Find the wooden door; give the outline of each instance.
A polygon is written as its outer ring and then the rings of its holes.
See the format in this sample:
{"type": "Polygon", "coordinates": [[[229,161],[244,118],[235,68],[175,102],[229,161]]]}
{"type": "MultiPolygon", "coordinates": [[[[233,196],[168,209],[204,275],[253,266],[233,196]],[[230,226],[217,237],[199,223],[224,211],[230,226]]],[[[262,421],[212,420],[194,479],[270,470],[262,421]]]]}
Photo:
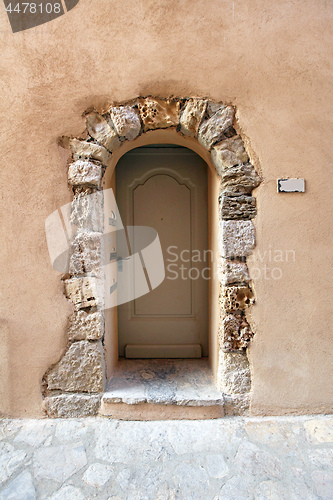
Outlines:
{"type": "MultiPolygon", "coordinates": [[[[116,168],[116,198],[123,226],[148,226],[154,228],[158,233],[163,253],[165,269],[165,279],[159,286],[148,293],[130,302],[118,306],[119,356],[143,358],[180,358],[208,356],[208,278],[207,261],[208,229],[207,198],[207,165],[198,155],[183,147],[139,147],[120,158],[116,168]]],[[[122,269],[118,265],[118,282],[122,269]]]]}

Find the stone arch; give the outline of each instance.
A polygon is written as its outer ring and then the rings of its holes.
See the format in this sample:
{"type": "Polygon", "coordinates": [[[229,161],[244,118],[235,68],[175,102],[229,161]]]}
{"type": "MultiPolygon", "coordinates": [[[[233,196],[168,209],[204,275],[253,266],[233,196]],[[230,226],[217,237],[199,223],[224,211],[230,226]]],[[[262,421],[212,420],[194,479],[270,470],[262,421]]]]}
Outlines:
{"type": "Polygon", "coordinates": [[[193,98],[177,98],[163,99],[152,97],[140,97],[134,100],[113,105],[106,111],[99,112],[92,108],[85,112],[86,129],[80,138],[62,137],[58,143],[71,153],[68,166],[68,182],[74,193],[71,214],[72,220],[79,230],[72,243],[68,276],[64,280],[66,297],[74,303],[74,312],[69,321],[67,350],[58,363],[47,371],[43,380],[44,409],[50,417],[77,416],[93,415],[98,413],[106,376],[103,347],[104,334],[102,249],[103,217],[103,176],[113,157],[119,157],[137,144],[144,135],[152,131],[173,130],[178,137],[192,140],[192,149],[199,153],[216,171],[220,185],[218,197],[219,211],[218,245],[220,254],[218,272],[220,287],[219,299],[220,321],[216,334],[218,341],[217,382],[224,396],[225,414],[242,414],[247,411],[251,379],[246,350],[253,334],[246,317],[246,309],[254,303],[253,284],[250,278],[246,262],[255,245],[255,233],[252,220],[256,215],[256,201],[251,192],[260,184],[260,177],[251,163],[250,158],[240,134],[236,132],[235,110],[233,106],[205,99],[193,98]]]}

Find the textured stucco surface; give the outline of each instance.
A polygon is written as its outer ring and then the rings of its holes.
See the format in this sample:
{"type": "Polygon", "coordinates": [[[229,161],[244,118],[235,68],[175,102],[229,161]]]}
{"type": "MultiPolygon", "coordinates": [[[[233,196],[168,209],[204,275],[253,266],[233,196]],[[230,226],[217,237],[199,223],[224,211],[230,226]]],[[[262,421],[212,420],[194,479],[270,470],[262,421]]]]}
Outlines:
{"type": "Polygon", "coordinates": [[[60,135],[78,135],[86,127],[82,112],[91,106],[104,107],[113,99],[121,101],[148,94],[163,97],[171,95],[205,97],[236,105],[243,138],[249,137],[248,151],[255,150],[264,181],[256,191],[258,215],[253,221],[256,228],[257,245],[248,267],[254,272],[256,303],[251,312],[251,325],[256,333],[249,352],[253,386],[251,409],[254,414],[327,411],[332,408],[333,386],[327,382],[332,378],[331,258],[332,253],[329,172],[331,149],[330,118],[333,104],[331,85],[332,73],[331,58],[333,6],[327,1],[270,2],[266,0],[236,2],[216,1],[154,1],[118,3],[107,1],[82,0],[71,12],[49,23],[20,33],[12,34],[4,8],[0,10],[2,49],[0,72],[2,76],[1,123],[2,165],[0,170],[1,194],[0,214],[2,242],[0,255],[1,283],[0,338],[1,413],[14,416],[41,416],[41,382],[44,372],[62,356],[66,345],[66,327],[72,307],[63,294],[63,284],[49,262],[44,229],[45,218],[72,198],[67,186],[66,155],[56,144],[60,135]],[[306,194],[276,194],[276,178],[305,177],[306,194]],[[270,269],[278,267],[282,272],[281,279],[274,279],[265,266],[270,269]],[[282,251],[283,262],[273,262],[277,250],[282,251]]]}

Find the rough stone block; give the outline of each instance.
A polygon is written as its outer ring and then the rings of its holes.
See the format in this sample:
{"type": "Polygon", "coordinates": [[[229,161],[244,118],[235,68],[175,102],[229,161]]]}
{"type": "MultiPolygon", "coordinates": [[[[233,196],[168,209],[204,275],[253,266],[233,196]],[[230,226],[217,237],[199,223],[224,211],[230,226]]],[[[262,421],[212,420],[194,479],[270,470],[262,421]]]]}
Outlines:
{"type": "Polygon", "coordinates": [[[86,115],[86,124],[89,135],[95,139],[99,143],[105,147],[111,153],[115,150],[120,147],[121,143],[118,136],[116,132],[100,114],[94,111],[86,115]]]}
{"type": "Polygon", "coordinates": [[[225,108],[226,106],[222,102],[218,102],[209,100],[207,102],[206,115],[210,118],[218,111],[225,108]]]}
{"type": "Polygon", "coordinates": [[[83,196],[87,196],[88,194],[90,195],[100,191],[98,188],[79,185],[77,186],[73,186],[73,191],[75,196],[74,201],[78,195],[83,196]]]}
{"type": "MultiPolygon", "coordinates": [[[[85,447],[82,442],[74,442],[65,444],[54,444],[46,446],[42,446],[35,450],[32,459],[32,467],[35,480],[39,482],[46,482],[51,481],[62,484],[66,482],[70,477],[78,472],[87,465],[87,457],[85,447]]],[[[66,499],[75,500],[82,500],[86,497],[76,495],[74,491],[64,491],[59,495],[59,490],[53,495],[44,495],[51,500],[62,500],[66,499]]],[[[28,500],[32,499],[28,497],[20,496],[28,500]]]]}
{"type": "Polygon", "coordinates": [[[143,126],[144,131],[162,128],[166,128],[179,125],[180,102],[177,100],[169,99],[163,100],[149,97],[144,99],[138,99],[138,108],[143,126]]]}
{"type": "Polygon", "coordinates": [[[93,416],[97,414],[99,410],[102,395],[72,394],[61,394],[61,395],[46,397],[43,402],[44,409],[49,417],[54,418],[73,418],[93,416]]]}
{"type": "Polygon", "coordinates": [[[243,141],[240,136],[234,136],[221,142],[217,144],[212,148],[211,155],[212,160],[218,174],[221,175],[225,169],[230,167],[248,162],[248,156],[245,149],[243,141]]]}
{"type": "Polygon", "coordinates": [[[246,353],[227,353],[220,350],[219,351],[218,380],[218,385],[224,393],[232,395],[235,394],[243,394],[249,392],[251,387],[251,376],[248,359],[246,353]]]}
{"type": "Polygon", "coordinates": [[[242,352],[247,348],[249,343],[253,337],[253,333],[244,315],[240,314],[230,314],[225,316],[220,323],[219,336],[219,342],[220,348],[225,352],[242,352]]]}
{"type": "Polygon", "coordinates": [[[75,192],[74,198],[71,207],[71,223],[80,230],[98,232],[102,233],[104,229],[104,214],[103,191],[94,191],[87,189],[89,190],[79,190],[75,192]]]}
{"type": "MultiPolygon", "coordinates": [[[[0,451],[0,487],[14,474],[19,470],[26,460],[27,456],[26,452],[22,450],[16,450],[12,444],[3,441],[3,435],[1,436],[0,451]]],[[[25,430],[21,430],[18,435],[15,439],[15,445],[18,441],[20,443],[25,442],[26,435],[25,435],[25,430]]],[[[5,500],[9,497],[3,496],[3,490],[1,489],[0,495],[0,499],[5,500]]],[[[13,496],[11,498],[15,499],[17,497],[13,496]]],[[[38,442],[37,446],[41,444],[38,442]]],[[[36,443],[31,443],[34,445],[36,443]]]]}
{"type": "Polygon", "coordinates": [[[333,472],[329,470],[323,470],[325,471],[319,469],[312,472],[311,474],[311,478],[313,482],[315,488],[316,496],[322,500],[332,500],[333,484],[333,472]]]}
{"type": "Polygon", "coordinates": [[[103,236],[101,233],[93,232],[78,232],[72,244],[72,252],[69,265],[69,273],[72,275],[82,275],[100,277],[104,277],[103,258],[103,236]]]}
{"type": "Polygon", "coordinates": [[[79,341],[71,344],[66,352],[59,362],[49,372],[45,377],[47,382],[48,390],[58,390],[66,392],[80,392],[99,393],[104,391],[105,372],[103,346],[100,341],[95,342],[83,341],[79,341]]]}
{"type": "Polygon", "coordinates": [[[104,301],[103,284],[102,280],[97,278],[91,277],[85,277],[81,278],[77,278],[69,279],[65,281],[65,294],[68,299],[72,301],[76,309],[80,309],[90,307],[102,306],[104,301]]]}
{"type": "Polygon", "coordinates": [[[254,297],[253,293],[250,288],[246,285],[230,285],[221,287],[220,297],[220,301],[221,305],[225,311],[230,312],[244,309],[248,307],[254,303],[254,297]]]}
{"type": "Polygon", "coordinates": [[[141,123],[139,117],[137,113],[132,107],[128,106],[121,106],[117,107],[111,107],[109,111],[112,122],[115,129],[117,133],[120,137],[124,137],[128,140],[132,140],[136,138],[139,134],[141,129],[141,123]]]}
{"type": "Polygon", "coordinates": [[[233,395],[235,396],[225,395],[224,398],[224,404],[225,416],[247,416],[249,413],[250,399],[248,394],[243,395],[233,395]]]}
{"type": "MultiPolygon", "coordinates": [[[[113,475],[114,471],[114,467],[111,465],[102,464],[97,462],[90,465],[86,470],[83,476],[82,475],[82,480],[90,486],[97,488],[101,490],[113,475]]],[[[113,499],[116,500],[117,497],[113,499]]],[[[119,496],[118,499],[119,500],[119,496]]]]}
{"type": "Polygon", "coordinates": [[[219,262],[218,269],[218,278],[221,284],[226,285],[236,283],[249,282],[250,278],[248,268],[246,263],[241,261],[235,260],[230,260],[221,258],[219,262]]]}
{"type": "MultiPolygon", "coordinates": [[[[73,486],[69,484],[64,484],[61,488],[56,491],[50,498],[49,496],[49,500],[63,500],[67,499],[74,500],[85,500],[86,497],[85,497],[80,489],[73,486]]],[[[61,484],[64,481],[60,481],[61,484]]],[[[66,456],[67,458],[67,455],[65,451],[66,456]]]]}
{"type": "Polygon", "coordinates": [[[260,178],[251,163],[241,165],[235,166],[225,169],[222,174],[221,187],[221,192],[232,195],[240,195],[249,193],[261,183],[260,178]]]}
{"type": "Polygon", "coordinates": [[[231,106],[227,106],[222,109],[218,110],[212,117],[202,123],[199,128],[198,140],[206,149],[210,150],[213,145],[218,142],[225,138],[224,132],[230,127],[232,126],[234,117],[234,110],[231,106]]]}
{"type": "Polygon", "coordinates": [[[74,186],[78,186],[82,185],[84,186],[99,187],[103,176],[103,169],[102,164],[98,164],[90,161],[77,160],[69,165],[68,170],[68,181],[69,185],[74,186]]]}
{"type": "Polygon", "coordinates": [[[251,254],[255,246],[255,230],[252,221],[232,220],[220,220],[219,225],[219,233],[218,238],[219,246],[219,250],[221,257],[228,258],[237,259],[237,257],[245,257],[251,254]]]}
{"type": "Polygon", "coordinates": [[[304,427],[307,441],[312,444],[333,443],[333,421],[329,419],[327,420],[324,418],[318,418],[316,419],[312,419],[304,423],[304,427]]]}
{"type": "Polygon", "coordinates": [[[98,340],[102,338],[104,333],[104,315],[102,311],[98,311],[89,313],[83,310],[75,311],[69,319],[69,326],[68,335],[70,341],[87,340],[98,340]]]}
{"type": "Polygon", "coordinates": [[[181,113],[180,120],[180,130],[184,135],[196,137],[197,135],[200,124],[204,116],[207,104],[207,100],[197,99],[189,99],[181,113]]]}
{"type": "Polygon", "coordinates": [[[91,158],[101,162],[106,167],[111,157],[111,155],[106,148],[96,143],[63,136],[59,141],[59,145],[64,148],[68,149],[72,152],[74,160],[82,159],[87,158],[91,158]]]}
{"type": "MultiPolygon", "coordinates": [[[[23,467],[23,471],[16,474],[14,479],[13,479],[1,489],[0,498],[2,500],[35,500],[38,498],[34,484],[33,478],[31,474],[26,467],[23,467]]],[[[12,464],[5,464],[2,468],[10,471],[12,464]]],[[[5,456],[2,454],[3,458],[5,456]]]]}
{"type": "Polygon", "coordinates": [[[254,197],[246,195],[234,196],[224,194],[219,198],[220,204],[220,218],[228,220],[247,219],[251,219],[255,217],[257,213],[256,206],[256,200],[254,197]]]}

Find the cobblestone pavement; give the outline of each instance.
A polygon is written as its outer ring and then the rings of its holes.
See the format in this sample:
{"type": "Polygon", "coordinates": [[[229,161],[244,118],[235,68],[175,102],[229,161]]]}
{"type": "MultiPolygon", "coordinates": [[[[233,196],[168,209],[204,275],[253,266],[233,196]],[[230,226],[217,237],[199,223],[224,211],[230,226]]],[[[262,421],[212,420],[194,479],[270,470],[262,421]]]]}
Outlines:
{"type": "Polygon", "coordinates": [[[243,499],[277,500],[308,499],[333,499],[333,417],[307,417],[250,418],[230,418],[200,421],[170,421],[128,422],[99,418],[56,420],[0,420],[0,500],[25,500],[42,499],[60,500],[103,499],[117,500],[130,499],[198,499],[202,500],[243,499]]]}

